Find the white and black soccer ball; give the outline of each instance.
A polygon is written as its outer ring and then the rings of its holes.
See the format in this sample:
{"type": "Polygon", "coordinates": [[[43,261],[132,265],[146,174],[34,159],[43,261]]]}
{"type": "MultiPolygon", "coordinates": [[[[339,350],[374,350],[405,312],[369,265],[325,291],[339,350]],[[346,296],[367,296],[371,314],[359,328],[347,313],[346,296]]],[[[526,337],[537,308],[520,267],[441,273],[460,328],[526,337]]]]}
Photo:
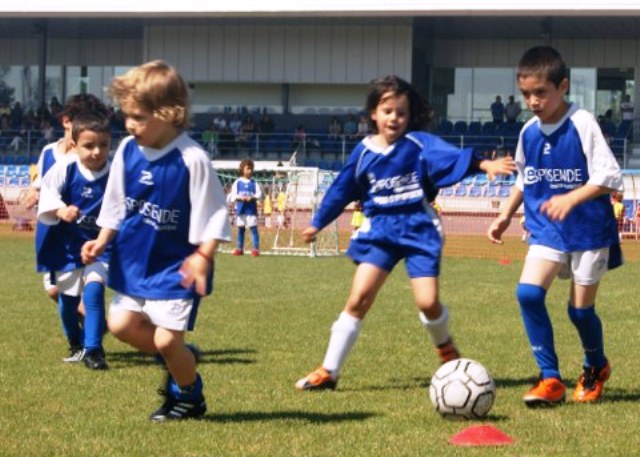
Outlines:
{"type": "Polygon", "coordinates": [[[481,364],[470,359],[460,358],[443,364],[432,377],[429,391],[431,401],[437,412],[446,418],[455,420],[472,419],[479,419],[485,416],[491,409],[496,395],[495,383],[486,368],[481,364]]]}

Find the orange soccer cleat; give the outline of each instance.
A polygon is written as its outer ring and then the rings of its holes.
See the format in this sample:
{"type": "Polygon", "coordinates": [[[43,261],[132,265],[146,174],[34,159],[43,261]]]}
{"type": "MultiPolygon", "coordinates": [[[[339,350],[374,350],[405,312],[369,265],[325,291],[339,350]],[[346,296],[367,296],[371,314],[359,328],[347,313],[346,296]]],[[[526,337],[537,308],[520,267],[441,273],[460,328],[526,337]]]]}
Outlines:
{"type": "Polygon", "coordinates": [[[328,371],[321,366],[314,371],[296,382],[295,387],[299,390],[319,390],[328,389],[335,390],[337,383],[337,379],[334,379],[328,371]]]}
{"type": "Polygon", "coordinates": [[[565,385],[559,378],[547,378],[543,379],[540,379],[537,384],[526,393],[523,398],[526,405],[530,407],[543,406],[553,406],[558,404],[564,402],[566,389],[565,385]]]}
{"type": "Polygon", "coordinates": [[[444,343],[440,345],[435,347],[435,350],[438,356],[441,360],[443,364],[444,363],[460,358],[460,354],[456,346],[450,338],[449,340],[444,343]]]}
{"type": "Polygon", "coordinates": [[[573,395],[573,401],[584,403],[597,401],[600,397],[603,390],[604,384],[609,378],[611,374],[611,367],[608,361],[600,370],[596,370],[595,367],[583,367],[583,372],[581,375],[573,395]]]}

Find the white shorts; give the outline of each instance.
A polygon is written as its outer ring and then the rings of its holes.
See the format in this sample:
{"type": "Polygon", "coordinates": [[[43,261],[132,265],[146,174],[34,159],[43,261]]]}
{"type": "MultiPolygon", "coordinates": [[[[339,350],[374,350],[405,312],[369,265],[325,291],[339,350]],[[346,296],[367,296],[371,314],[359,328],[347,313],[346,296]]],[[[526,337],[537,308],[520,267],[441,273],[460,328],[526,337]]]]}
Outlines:
{"type": "Polygon", "coordinates": [[[578,251],[570,253],[565,253],[546,246],[538,245],[531,245],[526,258],[536,258],[543,259],[562,264],[562,267],[558,274],[559,279],[573,279],[574,283],[580,285],[592,285],[597,284],[608,270],[609,252],[609,248],[603,248],[594,250],[578,251]]]}
{"type": "Polygon", "coordinates": [[[84,267],[65,272],[54,272],[55,283],[51,282],[52,286],[57,286],[60,293],[71,296],[79,296],[85,283],[92,281],[97,281],[105,284],[107,279],[108,267],[107,263],[98,261],[84,267]]]}
{"type": "Polygon", "coordinates": [[[49,291],[57,287],[57,285],[52,282],[52,276],[50,272],[46,272],[43,276],[43,284],[45,291],[49,291]]]}
{"type": "Polygon", "coordinates": [[[258,217],[255,215],[237,215],[236,218],[236,225],[239,227],[253,227],[258,225],[258,217]]]}
{"type": "Polygon", "coordinates": [[[192,299],[175,299],[161,300],[138,298],[120,294],[115,294],[110,305],[109,314],[124,311],[130,311],[144,314],[154,326],[171,330],[180,331],[186,331],[190,329],[194,300],[192,299]]]}

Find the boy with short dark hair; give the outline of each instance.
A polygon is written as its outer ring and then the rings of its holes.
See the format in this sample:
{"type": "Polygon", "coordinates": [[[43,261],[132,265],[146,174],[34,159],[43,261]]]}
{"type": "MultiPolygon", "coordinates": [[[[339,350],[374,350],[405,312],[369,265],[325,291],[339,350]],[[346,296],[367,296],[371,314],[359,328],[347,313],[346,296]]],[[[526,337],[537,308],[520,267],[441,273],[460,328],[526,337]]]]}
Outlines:
{"type": "Polygon", "coordinates": [[[559,53],[551,47],[542,46],[530,49],[522,56],[517,69],[517,81],[528,108],[536,115],[522,128],[516,152],[518,176],[510,197],[500,216],[488,228],[488,237],[493,243],[502,244],[501,238],[523,201],[530,246],[517,289],[517,298],[533,354],[541,373],[539,382],[523,396],[526,406],[554,405],[564,401],[566,388],[560,373],[554,345],[552,326],[545,303],[546,293],[556,276],[572,279],[567,313],[578,332],[584,352],[584,367],[573,396],[575,402],[590,402],[598,400],[611,372],[611,366],[605,355],[602,324],[595,310],[595,299],[600,280],[607,270],[621,265],[622,261],[617,230],[609,194],[622,189],[622,176],[618,165],[593,115],[564,100],[569,87],[567,68],[559,53]]]}
{"type": "Polygon", "coordinates": [[[51,273],[59,290],[58,302],[63,328],[70,344],[73,361],[83,360],[87,368],[100,370],[107,368],[102,342],[105,325],[104,286],[107,274],[108,255],[101,256],[98,262],[85,267],[82,262],[80,251],[83,243],[96,237],[98,232],[96,223],[109,173],[108,158],[111,142],[109,120],[100,113],[83,112],[78,114],[73,122],[71,146],[76,153],[75,159],[56,163],[42,181],[38,214],[39,221],[47,227],[38,252],[38,262],[47,267],[51,273]],[[84,329],[80,328],[77,311],[81,292],[85,305],[85,316],[84,329]]]}

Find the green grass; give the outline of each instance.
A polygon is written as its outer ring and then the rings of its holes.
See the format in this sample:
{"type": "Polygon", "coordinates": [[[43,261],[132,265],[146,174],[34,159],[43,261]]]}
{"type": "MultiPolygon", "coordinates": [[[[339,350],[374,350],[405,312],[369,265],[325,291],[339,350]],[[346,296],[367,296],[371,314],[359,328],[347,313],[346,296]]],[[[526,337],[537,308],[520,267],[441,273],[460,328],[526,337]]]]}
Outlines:
{"type": "MultiPolygon", "coordinates": [[[[157,365],[107,335],[105,343],[111,370],[98,373],[60,362],[67,349],[54,305],[44,296],[39,275],[34,274],[31,236],[4,234],[0,239],[0,399],[0,455],[251,456],[512,455],[637,455],[640,393],[636,377],[637,331],[637,263],[607,274],[599,294],[598,308],[604,323],[608,354],[614,368],[603,403],[591,405],[567,404],[554,409],[528,410],[520,400],[536,371],[523,331],[514,292],[521,266],[518,261],[505,266],[494,260],[444,259],[440,296],[451,309],[453,333],[464,355],[484,363],[494,376],[498,389],[497,400],[485,424],[495,425],[515,439],[513,447],[459,448],[448,445],[448,437],[474,423],[446,422],[433,411],[428,396],[428,381],[439,365],[419,322],[403,267],[397,268],[382,291],[344,368],[337,392],[301,393],[293,390],[294,381],[321,363],[332,323],[341,310],[350,286],[353,267],[345,258],[218,257],[215,293],[201,305],[197,328],[190,339],[205,351],[200,370],[204,379],[209,411],[204,420],[157,425],[146,420],[161,400],[155,393],[163,377],[157,365]]],[[[581,357],[577,335],[566,315],[567,282],[556,282],[548,295],[562,371],[572,387],[579,373],[581,357]]]]}

